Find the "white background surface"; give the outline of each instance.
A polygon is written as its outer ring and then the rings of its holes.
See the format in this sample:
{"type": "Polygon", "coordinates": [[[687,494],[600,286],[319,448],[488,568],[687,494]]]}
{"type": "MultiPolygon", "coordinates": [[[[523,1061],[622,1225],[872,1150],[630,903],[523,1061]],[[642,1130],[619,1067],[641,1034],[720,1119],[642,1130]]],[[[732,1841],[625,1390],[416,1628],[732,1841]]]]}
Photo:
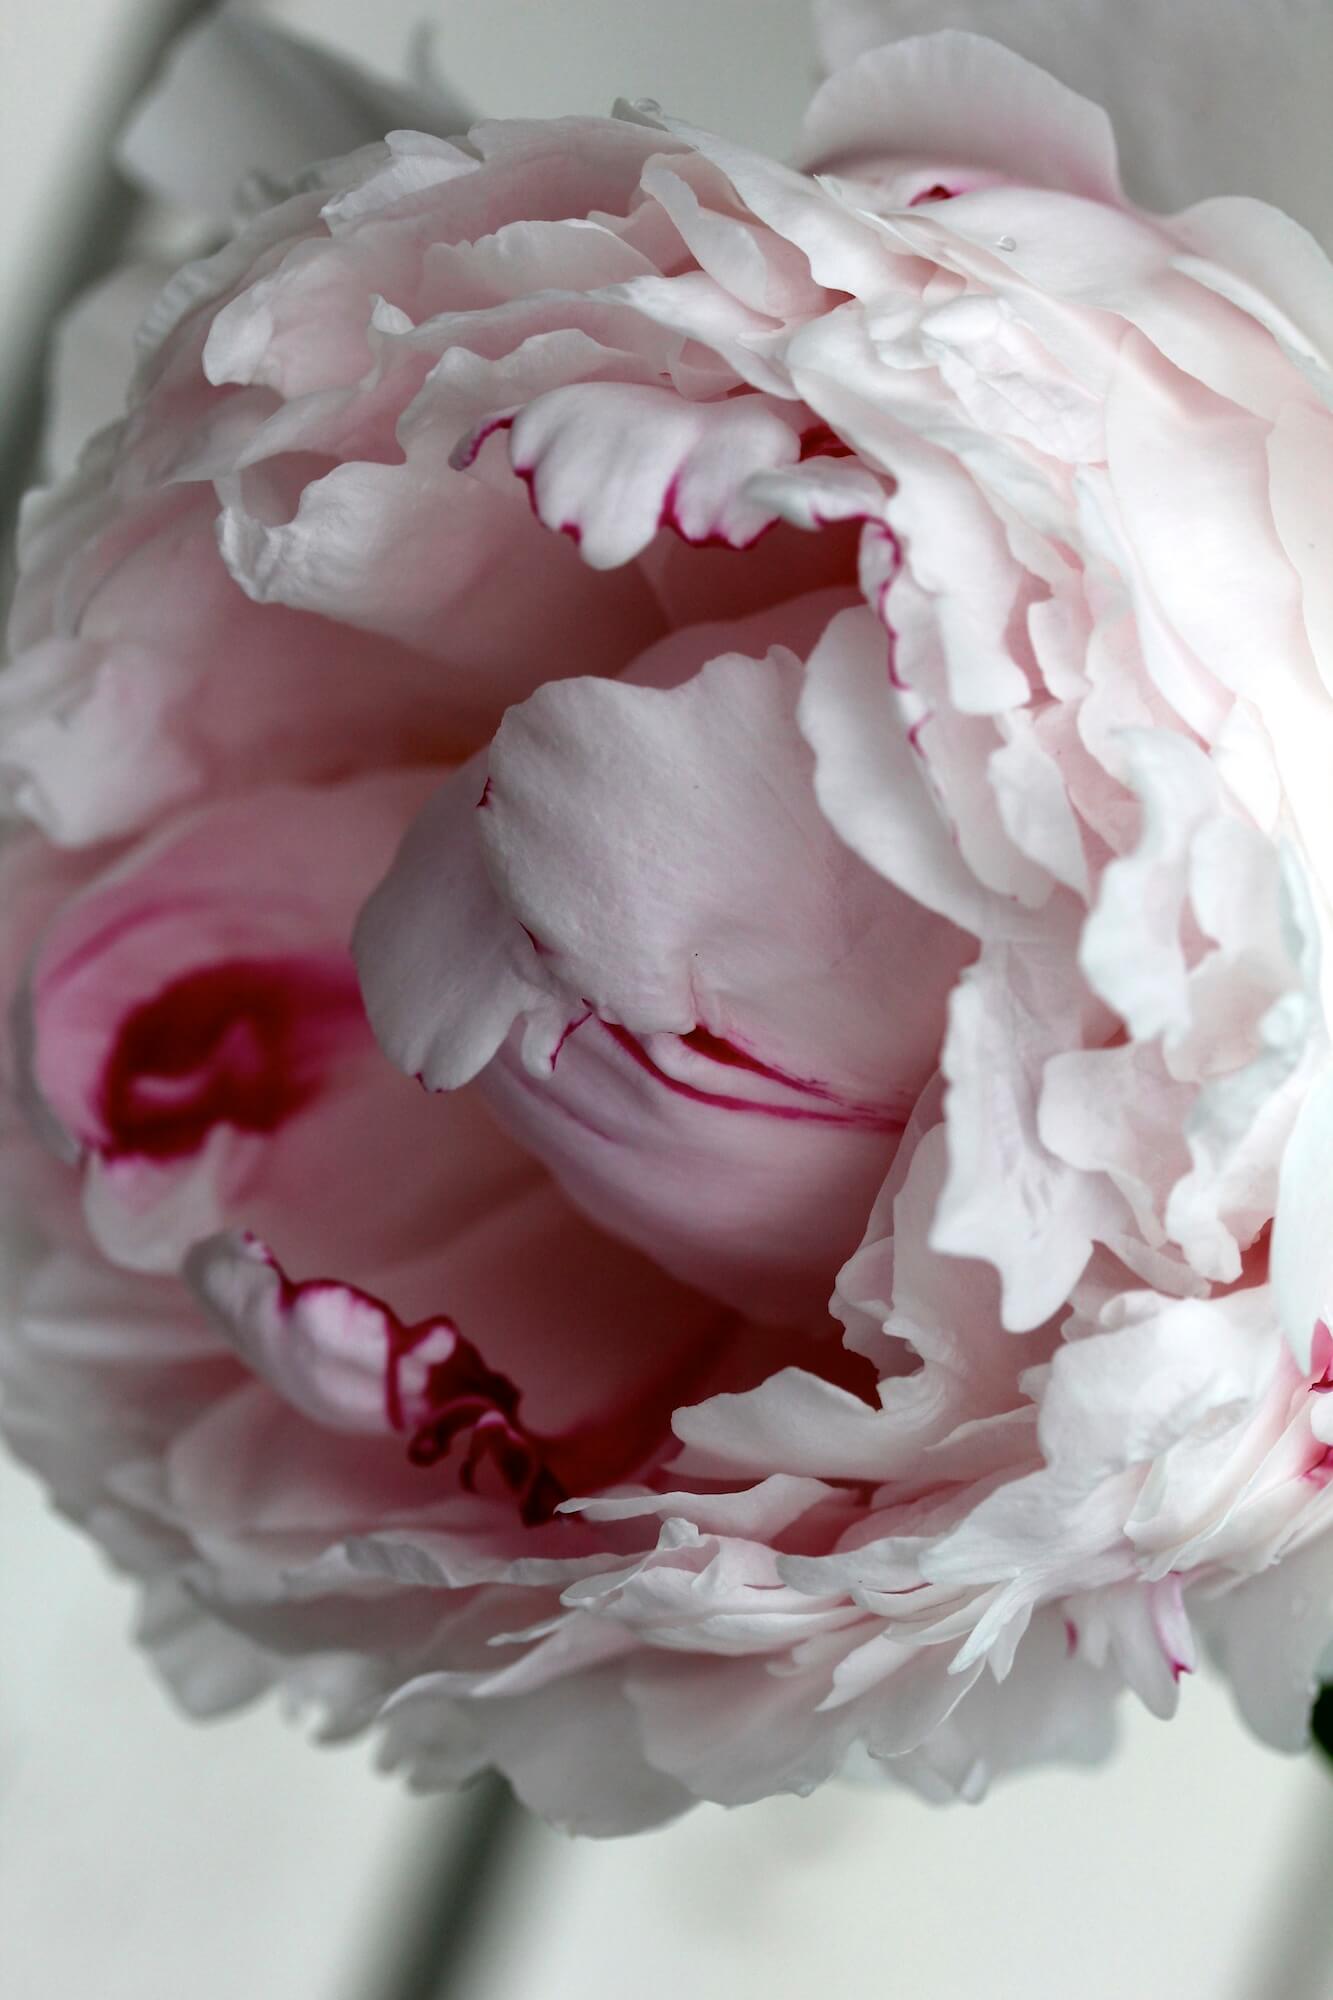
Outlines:
{"type": "MultiPolygon", "coordinates": [[[[844,1790],[727,1815],[706,1809],[669,1831],[612,1846],[572,1844],[532,1828],[512,1861],[502,1918],[468,1984],[466,2000],[956,2000],[1320,2000],[1333,1986],[1307,1959],[1333,1897],[1333,1785],[1316,1762],[1284,1763],[1247,1741],[1216,1688],[1193,1683],[1174,1725],[1130,1715],[1125,1752],[1110,1772],[1048,1775],[1004,1790],[982,1808],[936,1812],[905,1796],[844,1790]]],[[[179,1721],[128,1647],[129,1601],[89,1548],[50,1518],[27,1479],[8,1467],[0,1475],[0,1989],[24,2000],[378,2000],[408,1904],[450,1825],[450,1806],[407,1801],[354,1750],[315,1752],[270,1713],[202,1730],[179,1721]]],[[[431,11],[409,0],[288,0],[264,10],[392,66],[425,11],[441,25],[436,55],[465,99],[492,114],[606,109],[615,95],[652,95],[683,115],[780,148],[791,131],[813,71],[802,0],[464,0],[431,11]]],[[[0,0],[0,392],[101,142],[97,123],[149,6],[130,0],[0,0]]]]}

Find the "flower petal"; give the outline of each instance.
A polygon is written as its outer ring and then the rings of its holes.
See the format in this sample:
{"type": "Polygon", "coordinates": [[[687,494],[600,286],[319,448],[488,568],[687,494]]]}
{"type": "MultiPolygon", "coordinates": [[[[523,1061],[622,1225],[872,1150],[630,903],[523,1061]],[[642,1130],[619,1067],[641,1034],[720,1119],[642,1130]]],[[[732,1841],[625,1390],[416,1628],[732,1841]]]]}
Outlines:
{"type": "Polygon", "coordinates": [[[889,678],[889,640],[882,624],[867,607],[845,611],[834,620],[810,659],[800,710],[801,727],[815,754],[815,791],[825,816],[853,851],[916,902],[980,936],[991,923],[992,900],[960,856],[947,825],[925,787],[907,730],[895,712],[889,678]]]}
{"type": "Polygon", "coordinates": [[[1109,120],[1099,107],[1000,44],[970,33],[927,33],[871,48],[834,73],[817,93],[806,115],[797,162],[808,170],[855,172],[892,159],[997,170],[1020,185],[1052,187],[1116,205],[1120,196],[1115,144],[1109,120]]]}
{"type": "Polygon", "coordinates": [[[1214,194],[1248,194],[1275,203],[1310,227],[1327,232],[1333,208],[1333,169],[1326,142],[1326,79],[1333,66],[1333,18],[1321,0],[1118,0],[1064,0],[1054,9],[1044,0],[816,0],[824,60],[835,70],[887,42],[936,28],[964,29],[995,38],[1111,112],[1130,194],[1146,206],[1169,210],[1214,194]]]}
{"type": "Polygon", "coordinates": [[[792,421],[756,395],[712,404],[689,404],[669,391],[631,385],[595,384],[558,389],[529,403],[513,423],[510,451],[515,468],[529,484],[535,510],[545,526],[573,536],[586,563],[598,570],[620,566],[645,549],[662,526],[671,526],[689,542],[749,546],[776,517],[747,498],[743,488],[750,475],[796,462],[800,436],[792,421]]]}

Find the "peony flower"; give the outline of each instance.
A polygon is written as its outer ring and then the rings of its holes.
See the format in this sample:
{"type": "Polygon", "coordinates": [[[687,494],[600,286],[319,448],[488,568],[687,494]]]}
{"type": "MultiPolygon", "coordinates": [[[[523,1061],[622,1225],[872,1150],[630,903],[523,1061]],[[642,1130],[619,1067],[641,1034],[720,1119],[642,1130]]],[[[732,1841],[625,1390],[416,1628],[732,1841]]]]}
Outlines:
{"type": "MultiPolygon", "coordinates": [[[[977,1798],[1006,1770],[1105,1752],[1125,1690],[1167,1716],[1206,1645],[1263,1737],[1296,1749],[1333,1631],[1333,1356],[1327,1216],[1333,1077],[1321,962],[1333,891],[1333,644],[1324,525],[1333,477],[1333,267],[1291,215],[1176,173],[1164,136],[1126,195],[1107,114],[1013,47],[856,4],[823,10],[833,62],[790,166],[631,105],[606,120],[482,122],[461,140],[405,129],[250,198],[248,219],[150,309],[127,411],[26,514],[12,666],[0,684],[0,768],[12,818],[2,959],[13,1000],[2,1182],[19,1244],[0,1359],[10,1440],[142,1589],[142,1640],[187,1708],[214,1713],[278,1685],[433,1787],[497,1766],[537,1811],[603,1833],[873,1769],[932,1798],[977,1798]]],[[[1101,14],[1089,3],[1061,23],[1051,67],[1086,82],[1101,14]]]]}

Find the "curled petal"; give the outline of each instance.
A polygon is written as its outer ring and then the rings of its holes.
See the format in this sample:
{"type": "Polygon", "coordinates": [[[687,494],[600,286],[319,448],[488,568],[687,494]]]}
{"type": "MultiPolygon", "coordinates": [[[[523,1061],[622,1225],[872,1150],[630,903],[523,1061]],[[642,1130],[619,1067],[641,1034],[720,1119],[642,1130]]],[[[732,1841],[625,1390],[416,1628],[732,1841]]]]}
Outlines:
{"type": "Polygon", "coordinates": [[[824,60],[835,69],[894,39],[934,29],[970,30],[996,39],[1110,111],[1130,194],[1144,205],[1169,211],[1219,191],[1260,196],[1319,230],[1327,230],[1333,187],[1324,139],[1325,105],[1322,81],[1333,62],[1333,24],[1319,0],[1187,0],[1165,7],[1156,0],[1066,0],[1054,11],[1042,0],[816,0],[824,60]],[[1285,117],[1275,122],[1268,107],[1280,101],[1285,117]]]}
{"type": "Polygon", "coordinates": [[[585,561],[596,570],[618,567],[645,549],[662,526],[672,527],[688,541],[745,548],[776,518],[747,497],[744,486],[750,475],[796,461],[800,438],[789,419],[756,397],[716,404],[689,404],[661,389],[593,384],[557,390],[530,403],[512,424],[511,454],[514,467],[529,484],[535,510],[545,526],[574,537],[585,561]]]}
{"type": "Polygon", "coordinates": [[[1120,198],[1115,143],[1106,113],[1012,51],[972,33],[945,32],[917,36],[871,49],[834,73],[816,94],[804,123],[798,161],[807,169],[857,171],[892,158],[1000,171],[1018,183],[1063,189],[1115,205],[1120,198]]]}

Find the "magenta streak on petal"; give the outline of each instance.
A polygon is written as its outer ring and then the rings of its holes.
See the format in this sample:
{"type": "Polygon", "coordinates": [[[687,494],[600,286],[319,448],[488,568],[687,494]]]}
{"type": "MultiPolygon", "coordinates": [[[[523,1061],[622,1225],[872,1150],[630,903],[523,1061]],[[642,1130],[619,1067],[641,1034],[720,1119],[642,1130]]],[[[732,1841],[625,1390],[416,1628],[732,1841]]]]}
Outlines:
{"type": "MultiPolygon", "coordinates": [[[[1322,1396],[1333,1392],[1333,1333],[1322,1318],[1315,1323],[1312,1345],[1311,1372],[1307,1385],[1308,1394],[1322,1396]]],[[[1317,1457],[1305,1468],[1303,1477],[1321,1490],[1333,1482],[1333,1446],[1319,1444],[1317,1457]]]]}
{"type": "MultiPolygon", "coordinates": [[[[526,488],[530,505],[533,513],[543,526],[549,525],[543,520],[536,490],[536,466],[521,464],[512,460],[513,469],[526,488]]],[[[556,532],[568,536],[577,546],[581,545],[583,533],[582,525],[578,521],[571,519],[559,524],[556,532]]]]}
{"type": "Polygon", "coordinates": [[[1321,1318],[1315,1322],[1312,1344],[1311,1363],[1312,1379],[1309,1385],[1312,1391],[1323,1394],[1333,1388],[1333,1336],[1326,1322],[1321,1318]]]}
{"type": "MultiPolygon", "coordinates": [[[[1193,1671],[1190,1665],[1176,1655],[1170,1644],[1161,1613],[1159,1598],[1155,1592],[1150,1599],[1151,1615],[1156,1635],[1169,1664],[1174,1680],[1178,1683],[1182,1676],[1193,1671]]],[[[1180,1574],[1172,1573],[1162,1581],[1172,1597],[1174,1607],[1178,1615],[1183,1616],[1183,1586],[1180,1574]]]]}
{"type": "Polygon", "coordinates": [[[466,1490],[475,1491],[478,1470],[489,1459],[510,1492],[519,1500],[521,1518],[528,1524],[549,1518],[566,1494],[544,1461],[539,1444],[518,1419],[520,1392],[508,1377],[487,1367],[478,1350],[459,1335],[453,1322],[442,1315],[408,1327],[386,1312],[388,1343],[386,1366],[386,1412],[394,1429],[406,1430],[401,1377],[404,1361],[427,1337],[443,1332],[450,1337],[449,1353],[428,1365],[423,1393],[426,1410],[412,1426],[407,1452],[410,1463],[428,1469],[446,1459],[466,1433],[467,1443],[459,1479],[466,1490]]]}
{"type": "Polygon", "coordinates": [[[904,560],[902,546],[894,531],[881,523],[867,523],[871,529],[891,545],[891,566],[889,574],[879,584],[876,594],[876,614],[885,630],[888,642],[887,669],[890,685],[900,693],[911,692],[911,685],[901,673],[897,660],[898,635],[888,615],[887,604],[889,595],[902,570],[904,560]]]}
{"type": "Polygon", "coordinates": [[[475,1346],[460,1335],[455,1322],[446,1315],[433,1315],[414,1324],[404,1324],[383,1301],[364,1291],[329,1279],[290,1280],[265,1246],[254,1244],[278,1278],[281,1310],[289,1316],[299,1304],[325,1292],[361,1298],[375,1307],[385,1329],[384,1391],[386,1420],[393,1431],[408,1434],[407,1457],[413,1465],[429,1470],[447,1458],[466,1436],[459,1476],[463,1489],[475,1492],[478,1472],[489,1461],[519,1505],[520,1517],[526,1526],[550,1520],[567,1493],[546,1462],[541,1444],[519,1419],[520,1392],[510,1378],[488,1366],[475,1346]],[[409,1416],[402,1371],[410,1354],[435,1337],[443,1350],[427,1367],[416,1407],[409,1416]]]}
{"type": "Polygon", "coordinates": [[[592,1016],[594,1011],[589,1005],[583,1014],[567,1023],[561,1033],[549,1060],[550,1068],[553,1073],[560,1054],[570,1036],[586,1023],[592,1016]]]}
{"type": "Polygon", "coordinates": [[[1321,1447],[1320,1456],[1305,1469],[1303,1477],[1321,1491],[1333,1482],[1333,1447],[1325,1446],[1321,1447]]]}
{"type": "Polygon", "coordinates": [[[912,208],[924,205],[953,199],[955,191],[942,183],[937,183],[920,191],[912,197],[908,205],[912,208]]]}
{"type": "Polygon", "coordinates": [[[921,733],[934,718],[934,710],[927,710],[924,714],[916,719],[908,728],[907,739],[912,750],[924,759],[926,754],[922,747],[920,740],[921,733]]]}
{"type": "Polygon", "coordinates": [[[518,1505],[519,1518],[527,1527],[549,1522],[572,1493],[593,1493],[638,1471],[669,1436],[673,1411],[697,1393],[740,1324],[735,1314],[721,1308],[684,1355],[674,1357],[637,1396],[564,1435],[549,1436],[532,1431],[519,1415],[523,1392],[509,1376],[489,1366],[478,1348],[460,1334],[453,1319],[441,1313],[407,1325],[377,1296],[332,1279],[290,1280],[266,1246],[249,1236],[247,1240],[277,1275],[281,1310],[289,1315],[302,1300],[326,1291],[367,1301],[381,1318],[385,1330],[384,1387],[386,1420],[393,1431],[407,1435],[407,1457],[412,1465],[427,1471],[448,1460],[461,1445],[460,1485],[474,1493],[479,1473],[489,1463],[518,1505]],[[412,1410],[403,1380],[404,1364],[413,1353],[434,1338],[442,1351],[428,1364],[412,1410]]]}
{"type": "Polygon", "coordinates": [[[449,462],[453,470],[464,471],[473,465],[486,441],[499,430],[511,428],[516,418],[517,411],[490,417],[459,441],[450,456],[449,462]]]}
{"type": "Polygon", "coordinates": [[[788,1122],[803,1122],[899,1133],[905,1128],[905,1117],[882,1108],[848,1105],[836,1111],[810,1107],[769,1104],[707,1091],[670,1076],[656,1064],[640,1041],[623,1026],[602,1021],[602,1028],[630,1058],[657,1081],[676,1094],[714,1109],[769,1117],[788,1122]]]}
{"type": "Polygon", "coordinates": [[[353,969],[340,959],[236,960],[199,968],[175,980],[133,1010],[122,1023],[104,1068],[98,1107],[106,1155],[171,1159],[197,1151],[214,1127],[225,1123],[242,1132],[269,1133],[302,1108],[316,1090],[333,1046],[366,1031],[353,969]]]}
{"type": "Polygon", "coordinates": [[[668,484],[659,516],[659,527],[669,528],[692,546],[702,548],[719,548],[737,551],[745,551],[755,546],[777,523],[777,517],[765,523],[746,539],[736,540],[715,526],[700,535],[691,533],[683,526],[678,509],[679,474],[675,474],[668,484]]]}
{"type": "Polygon", "coordinates": [[[482,792],[476,803],[476,810],[488,808],[491,802],[492,786],[492,778],[488,775],[485,780],[482,792]]]}
{"type": "Polygon", "coordinates": [[[831,1088],[814,1080],[790,1073],[761,1059],[735,1040],[717,1036],[703,1026],[697,1026],[679,1038],[683,1045],[713,1061],[752,1072],[769,1080],[841,1106],[846,1103],[831,1088]]]}
{"type": "MultiPolygon", "coordinates": [[[[739,553],[751,549],[778,523],[776,517],[760,526],[752,535],[738,541],[714,526],[702,534],[693,534],[684,527],[677,510],[678,474],[668,484],[659,516],[658,528],[669,528],[690,546],[701,548],[720,548],[739,553]]],[[[526,487],[532,511],[545,525],[536,491],[536,466],[512,461],[514,471],[526,487]]],[[[581,546],[584,531],[581,521],[571,518],[556,524],[555,531],[570,538],[577,546],[581,546]]]]}
{"type": "Polygon", "coordinates": [[[1077,1627],[1073,1620],[1066,1618],[1064,1622],[1064,1628],[1066,1643],[1066,1656],[1072,1658],[1076,1655],[1078,1648],[1078,1632],[1077,1627]]]}

